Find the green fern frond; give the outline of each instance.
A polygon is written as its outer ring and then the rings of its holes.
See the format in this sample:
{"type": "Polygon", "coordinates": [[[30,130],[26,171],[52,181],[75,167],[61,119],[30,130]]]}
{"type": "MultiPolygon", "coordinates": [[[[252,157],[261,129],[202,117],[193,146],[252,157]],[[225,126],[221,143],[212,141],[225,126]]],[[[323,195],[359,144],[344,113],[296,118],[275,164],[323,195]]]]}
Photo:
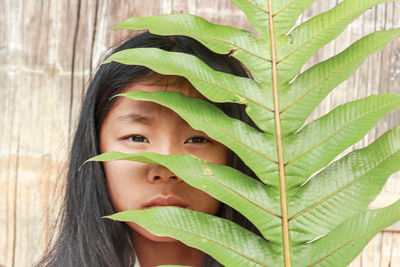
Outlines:
{"type": "Polygon", "coordinates": [[[262,132],[238,120],[230,118],[209,102],[170,92],[129,92],[118,96],[138,100],[151,101],[172,109],[194,128],[203,131],[235,152],[254,172],[261,181],[255,180],[229,167],[208,163],[189,155],[166,156],[152,153],[130,154],[110,152],[94,157],[90,161],[131,160],[165,166],[190,185],[204,191],[239,211],[253,223],[261,233],[260,237],[229,221],[201,213],[174,207],[164,207],[147,210],[125,211],[107,217],[115,220],[135,222],[156,235],[169,236],[204,251],[226,266],[344,266],[353,260],[370,239],[380,230],[400,220],[400,201],[382,209],[365,210],[381,189],[390,175],[400,170],[400,127],[392,129],[368,146],[352,152],[333,162],[338,155],[361,139],[387,112],[400,109],[400,94],[375,95],[339,106],[315,121],[303,125],[309,115],[330,92],[359,68],[367,56],[384,48],[391,40],[400,37],[400,29],[375,32],[357,41],[342,52],[298,74],[300,70],[313,54],[340,34],[350,22],[377,4],[395,1],[383,0],[345,0],[332,9],[316,16],[294,28],[297,18],[316,0],[232,0],[245,14],[257,33],[214,24],[194,15],[166,15],[144,18],[130,18],[115,28],[149,31],[161,35],[186,35],[198,40],[212,51],[231,55],[242,62],[251,73],[253,79],[235,76],[213,70],[200,60],[190,55],[151,48],[130,49],[115,53],[105,61],[146,66],[161,74],[184,76],[211,102],[230,102],[246,105],[246,112],[262,132]]]}

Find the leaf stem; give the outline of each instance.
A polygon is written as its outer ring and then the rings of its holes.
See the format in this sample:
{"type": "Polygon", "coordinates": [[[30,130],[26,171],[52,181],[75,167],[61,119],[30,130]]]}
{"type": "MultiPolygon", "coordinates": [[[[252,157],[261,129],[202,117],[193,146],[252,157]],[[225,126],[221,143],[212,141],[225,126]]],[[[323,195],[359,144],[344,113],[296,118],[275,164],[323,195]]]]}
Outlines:
{"type": "Polygon", "coordinates": [[[287,206],[286,193],[286,188],[285,169],[283,149],[281,128],[280,119],[279,98],[277,78],[277,69],[276,50],[275,43],[273,18],[272,5],[272,0],[268,0],[269,10],[269,25],[271,48],[272,70],[273,92],[274,103],[275,127],[276,133],[277,147],[279,166],[280,194],[281,205],[282,221],[282,234],[284,253],[284,259],[286,267],[291,267],[290,246],[288,218],[287,206]]]}

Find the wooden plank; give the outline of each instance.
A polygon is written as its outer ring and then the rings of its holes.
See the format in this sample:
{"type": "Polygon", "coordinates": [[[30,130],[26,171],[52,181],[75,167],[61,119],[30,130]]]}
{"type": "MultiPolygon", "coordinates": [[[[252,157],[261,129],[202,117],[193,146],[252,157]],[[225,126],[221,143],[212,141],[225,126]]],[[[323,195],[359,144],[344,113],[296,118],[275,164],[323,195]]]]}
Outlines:
{"type": "Polygon", "coordinates": [[[173,0],[172,2],[171,13],[176,14],[195,14],[198,1],[194,0],[173,0]]]}
{"type": "MultiPolygon", "coordinates": [[[[396,234],[392,234],[393,241],[392,245],[392,249],[390,265],[391,267],[400,266],[400,233],[394,233],[396,234]]],[[[386,267],[385,265],[384,267],[386,267]]]]}
{"type": "Polygon", "coordinates": [[[361,254],[361,257],[362,267],[374,267],[379,266],[380,262],[381,254],[382,234],[383,233],[379,233],[372,239],[364,249],[361,254]]]}
{"type": "Polygon", "coordinates": [[[378,266],[384,267],[382,266],[387,266],[389,267],[390,265],[392,253],[393,241],[393,237],[394,235],[392,233],[384,232],[383,231],[382,236],[381,254],[380,265],[378,266]]]}
{"type": "Polygon", "coordinates": [[[349,267],[360,267],[362,266],[361,259],[362,258],[361,255],[361,254],[355,258],[348,266],[349,267]]]}
{"type": "Polygon", "coordinates": [[[368,244],[361,253],[348,267],[389,267],[400,266],[400,233],[386,232],[381,232],[374,237],[368,244]]]}
{"type": "Polygon", "coordinates": [[[212,22],[213,22],[218,19],[219,15],[218,10],[218,1],[210,0],[201,0],[201,2],[197,3],[196,8],[196,15],[201,17],[212,22]]]}
{"type": "MultiPolygon", "coordinates": [[[[51,1],[24,3],[20,1],[9,1],[4,3],[4,10],[7,10],[7,25],[4,33],[8,40],[6,48],[7,53],[2,58],[7,65],[1,70],[2,74],[6,71],[5,81],[7,85],[4,99],[7,104],[7,112],[3,113],[2,129],[0,141],[7,145],[2,147],[1,188],[7,192],[8,196],[4,208],[7,212],[1,214],[1,230],[6,229],[6,245],[1,241],[1,264],[8,266],[29,266],[38,253],[41,242],[45,242],[48,237],[50,225],[54,214],[49,214],[49,206],[55,209],[52,192],[56,175],[61,169],[60,160],[65,161],[67,144],[63,144],[68,138],[68,122],[69,106],[64,104],[69,102],[69,91],[65,89],[69,82],[68,74],[63,64],[64,60],[58,61],[57,55],[63,55],[70,59],[64,50],[68,45],[68,17],[64,24],[63,35],[57,33],[61,15],[57,17],[57,10],[51,1]],[[56,17],[51,18],[52,12],[56,17]]],[[[66,14],[66,8],[58,14],[66,14]]],[[[3,199],[3,191],[0,198],[3,199]]]]}

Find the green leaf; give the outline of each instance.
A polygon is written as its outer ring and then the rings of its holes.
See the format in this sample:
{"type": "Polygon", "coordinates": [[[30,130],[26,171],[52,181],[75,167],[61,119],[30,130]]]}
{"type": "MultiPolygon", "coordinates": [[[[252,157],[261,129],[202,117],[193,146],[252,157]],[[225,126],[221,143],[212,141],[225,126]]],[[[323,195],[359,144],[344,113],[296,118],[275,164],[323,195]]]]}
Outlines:
{"type": "Polygon", "coordinates": [[[277,39],[278,53],[279,84],[281,85],[288,82],[294,78],[304,64],[315,52],[338,36],[345,28],[349,23],[359,16],[365,11],[371,7],[378,4],[388,2],[393,2],[396,0],[345,0],[334,8],[326,12],[312,18],[295,29],[284,39],[277,39]]]}
{"type": "Polygon", "coordinates": [[[291,133],[299,129],[307,117],[312,111],[326,96],[330,91],[342,82],[350,77],[361,65],[367,56],[384,48],[388,42],[400,36],[400,28],[388,31],[379,31],[371,34],[361,39],[339,54],[327,60],[316,65],[303,73],[292,83],[286,87],[281,89],[280,93],[281,99],[281,115],[283,131],[286,133],[291,133]]]}
{"type": "MultiPolygon", "coordinates": [[[[102,161],[125,160],[136,161],[164,166],[177,175],[188,184],[204,191],[220,201],[230,205],[245,216],[258,228],[261,233],[269,233],[272,224],[280,224],[279,217],[280,217],[279,196],[270,196],[273,192],[267,188],[267,186],[254,179],[253,179],[230,167],[209,163],[202,160],[191,155],[164,155],[147,152],[149,153],[126,154],[118,152],[107,152],[91,158],[89,161],[102,161]]],[[[268,238],[267,234],[263,235],[268,238]]]]}
{"type": "Polygon", "coordinates": [[[279,38],[287,33],[294,25],[297,19],[302,12],[312,4],[316,0],[274,0],[272,4],[273,8],[274,22],[274,28],[276,36],[279,38]]]}
{"type": "Polygon", "coordinates": [[[249,115],[261,129],[269,130],[263,123],[272,117],[272,111],[273,107],[271,93],[264,88],[260,86],[254,81],[248,78],[240,77],[225,73],[216,71],[209,67],[198,58],[189,54],[170,52],[154,48],[137,48],[135,49],[128,49],[115,53],[108,58],[105,63],[113,61],[125,64],[134,65],[142,65],[150,68],[159,73],[167,75],[177,75],[182,76],[189,80],[193,86],[206,97],[212,101],[217,102],[230,102],[244,104],[247,106],[247,111],[249,115]]]}
{"type": "Polygon", "coordinates": [[[372,96],[337,107],[326,115],[301,128],[307,117],[332,89],[350,76],[362,63],[369,54],[379,51],[390,41],[400,36],[400,29],[373,33],[359,40],[337,55],[298,74],[304,64],[315,52],[338,36],[350,22],[372,6],[395,0],[344,0],[334,8],[292,29],[300,14],[316,0],[232,0],[246,15],[258,34],[221,25],[217,25],[195,16],[179,15],[129,19],[116,27],[139,30],[148,29],[153,33],[169,36],[179,34],[193,37],[213,51],[235,57],[241,61],[251,73],[254,80],[223,73],[212,69],[198,59],[190,55],[151,48],[122,51],[111,56],[107,61],[146,66],[161,74],[184,76],[211,102],[228,102],[246,105],[246,111],[262,132],[226,115],[210,102],[171,92],[131,92],[120,95],[136,100],[151,101],[172,109],[194,128],[204,132],[236,153],[261,181],[255,180],[229,167],[208,163],[188,155],[163,155],[148,153],[128,155],[112,152],[97,156],[91,160],[133,160],[165,166],[189,184],[232,206],[253,222],[265,238],[261,238],[233,223],[223,219],[193,211],[170,207],[124,212],[111,216],[115,219],[134,221],[155,234],[169,236],[206,252],[226,266],[292,266],[346,266],[376,232],[400,219],[400,202],[381,210],[365,211],[366,207],[379,192],[389,176],[400,169],[400,127],[393,129],[367,147],[350,153],[334,162],[329,163],[347,148],[362,138],[386,112],[400,108],[400,95],[392,94],[372,96]]]}
{"type": "Polygon", "coordinates": [[[263,181],[268,184],[273,183],[270,174],[276,171],[277,167],[275,155],[275,145],[271,136],[266,134],[261,133],[244,123],[236,119],[233,119],[226,115],[214,105],[208,102],[198,99],[188,97],[178,93],[170,92],[157,92],[153,93],[137,91],[121,94],[120,95],[136,100],[140,100],[151,101],[172,109],[177,113],[194,128],[202,131],[212,138],[224,144],[238,155],[258,176],[263,181]]]}
{"type": "Polygon", "coordinates": [[[290,205],[289,211],[291,235],[292,240],[296,242],[306,242],[328,233],[346,218],[350,217],[361,211],[365,210],[370,203],[379,193],[390,175],[400,170],[400,126],[389,131],[373,143],[367,147],[350,153],[341,159],[332,164],[315,176],[307,183],[303,186],[291,192],[289,197],[290,205]]]}
{"type": "Polygon", "coordinates": [[[322,168],[348,147],[362,138],[378,121],[385,114],[390,111],[400,108],[400,95],[396,94],[382,94],[384,95],[370,96],[360,100],[354,101],[338,107],[326,115],[304,127],[300,132],[285,139],[285,148],[286,170],[287,177],[289,185],[297,185],[302,183],[313,173],[322,168]]]}
{"type": "Polygon", "coordinates": [[[387,207],[381,209],[365,211],[358,214],[353,217],[348,219],[338,226],[327,236],[318,240],[310,245],[309,253],[309,257],[301,257],[306,260],[310,259],[310,263],[306,263],[307,266],[346,266],[359,254],[362,249],[376,233],[400,220],[400,201],[397,202],[387,207]]]}
{"type": "Polygon", "coordinates": [[[267,36],[268,31],[267,31],[269,23],[268,20],[268,2],[261,0],[232,0],[233,3],[245,13],[250,23],[259,34],[264,37],[267,36]]]}
{"type": "MultiPolygon", "coordinates": [[[[300,14],[316,0],[274,0],[272,3],[275,31],[277,35],[284,35],[292,28],[300,14]]],[[[233,0],[231,1],[245,13],[249,21],[256,31],[264,38],[269,38],[269,14],[268,1],[260,0],[233,0]]],[[[268,44],[268,39],[264,41],[268,44]]]]}
{"type": "Polygon", "coordinates": [[[251,73],[256,77],[261,78],[265,74],[264,67],[270,60],[268,50],[263,49],[266,43],[264,39],[257,38],[250,31],[241,30],[231,27],[222,25],[214,24],[200,17],[192,15],[160,15],[162,16],[142,17],[129,18],[115,27],[117,29],[122,29],[143,30],[147,29],[152,33],[160,35],[183,35],[191,37],[199,41],[211,50],[217,53],[224,54],[233,53],[233,56],[248,66],[251,73]]]}
{"type": "Polygon", "coordinates": [[[272,256],[274,252],[262,238],[230,221],[195,211],[174,207],[162,207],[143,210],[134,210],[117,213],[106,217],[114,220],[123,221],[131,221],[145,228],[153,234],[159,236],[169,236],[182,242],[190,246],[201,250],[211,255],[222,264],[226,266],[268,266],[273,265],[274,261],[272,256]]]}

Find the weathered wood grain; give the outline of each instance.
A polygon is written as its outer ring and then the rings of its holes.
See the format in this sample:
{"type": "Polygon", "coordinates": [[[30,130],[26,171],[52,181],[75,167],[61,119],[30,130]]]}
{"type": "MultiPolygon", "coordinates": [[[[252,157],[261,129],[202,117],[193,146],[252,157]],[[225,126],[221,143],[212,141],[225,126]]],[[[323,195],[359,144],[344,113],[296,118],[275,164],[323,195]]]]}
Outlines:
{"type": "MultiPolygon", "coordinates": [[[[133,33],[125,30],[111,31],[111,27],[131,16],[149,16],[161,14],[172,14],[190,13],[199,15],[213,22],[249,29],[251,28],[242,12],[227,0],[99,0],[29,1],[1,0],[0,8],[0,186],[0,266],[30,266],[38,257],[51,237],[62,193],[65,165],[70,140],[75,128],[77,116],[90,75],[94,71],[108,49],[122,38],[133,33]]],[[[342,103],[372,94],[390,92],[400,92],[400,40],[395,40],[382,52],[369,57],[359,71],[327,97],[309,119],[315,119],[342,103]]],[[[400,26],[400,1],[374,7],[352,23],[348,29],[335,41],[325,46],[308,62],[310,66],[339,52],[359,38],[375,30],[388,29],[400,26]]],[[[351,266],[400,266],[400,225],[396,224],[376,236],[351,266]]],[[[346,151],[367,145],[387,130],[400,124],[400,111],[389,113],[362,141],[346,151]]],[[[376,201],[371,204],[372,208],[382,207],[400,198],[400,175],[393,175],[376,201]]],[[[304,14],[300,21],[332,7],[342,1],[330,0],[318,0],[304,14]]]]}
{"type": "Polygon", "coordinates": [[[399,249],[400,241],[400,232],[389,232],[383,231],[375,236],[364,249],[362,253],[348,266],[351,267],[390,267],[399,266],[400,260],[400,253],[399,249]]]}

